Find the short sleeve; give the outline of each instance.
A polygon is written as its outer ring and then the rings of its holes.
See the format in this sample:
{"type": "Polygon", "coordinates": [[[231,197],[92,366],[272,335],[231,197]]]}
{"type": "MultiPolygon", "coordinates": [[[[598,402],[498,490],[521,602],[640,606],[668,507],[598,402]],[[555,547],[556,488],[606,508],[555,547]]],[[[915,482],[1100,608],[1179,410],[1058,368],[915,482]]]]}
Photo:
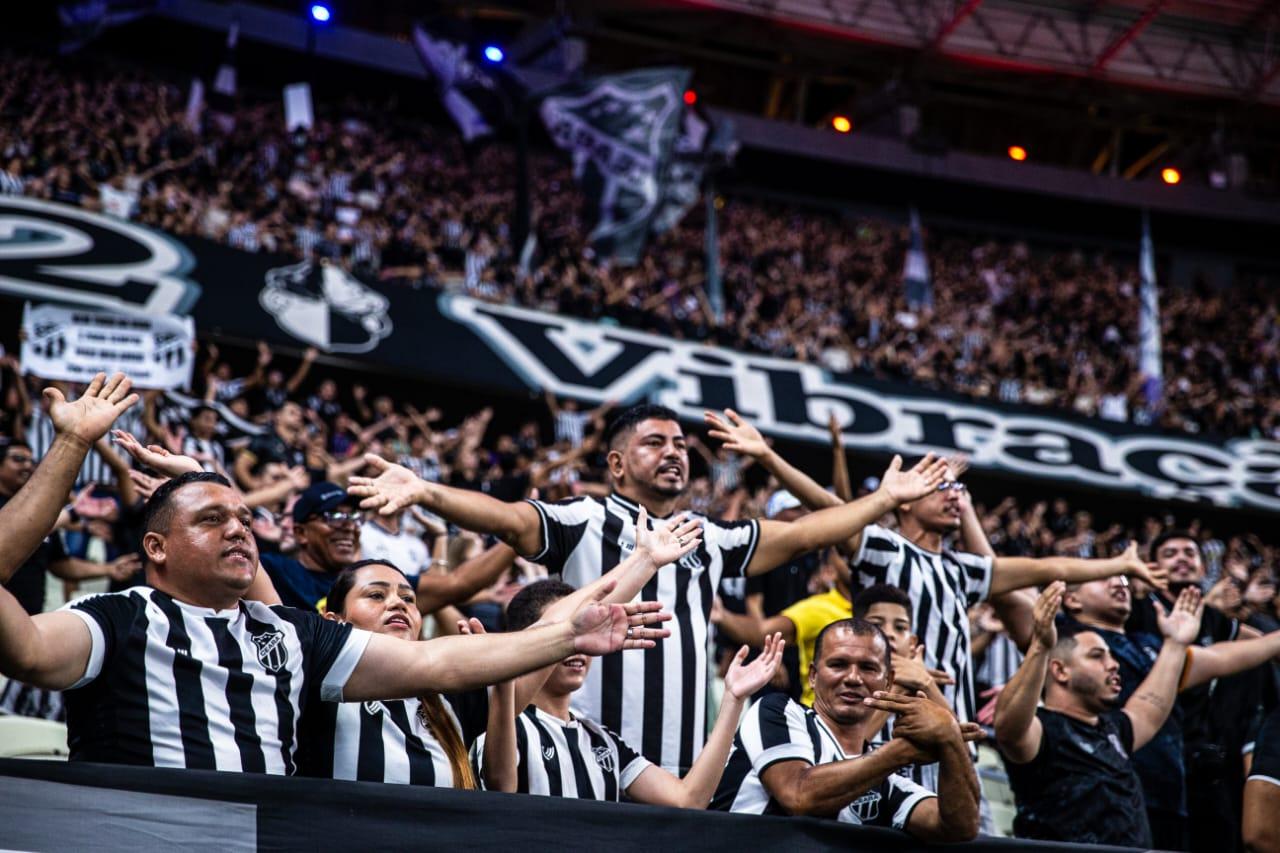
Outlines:
{"type": "Polygon", "coordinates": [[[624,791],[631,786],[651,763],[614,732],[607,728],[603,729],[614,743],[618,752],[619,780],[619,788],[624,791]]]}
{"type": "Polygon", "coordinates": [[[993,574],[994,559],[989,556],[966,552],[947,552],[947,556],[956,562],[961,570],[963,586],[968,607],[973,607],[989,598],[993,574]]]}
{"type": "Polygon", "coordinates": [[[736,522],[713,521],[708,519],[705,526],[705,548],[716,548],[720,554],[722,569],[722,578],[730,578],[743,576],[755,553],[759,537],[759,524],[755,519],[736,522]]]}
{"type": "Polygon", "coordinates": [[[306,645],[304,666],[308,683],[319,684],[319,694],[322,701],[343,702],[342,690],[360,660],[371,637],[370,632],[342,623],[322,618],[318,613],[274,605],[273,612],[294,622],[300,633],[309,635],[309,641],[306,645]]]}
{"type": "Polygon", "coordinates": [[[561,572],[565,562],[583,536],[591,518],[590,508],[591,498],[572,498],[565,501],[550,503],[532,499],[526,501],[538,511],[542,529],[541,549],[534,555],[521,555],[532,561],[545,566],[553,573],[561,572]]]}
{"type": "Polygon", "coordinates": [[[811,599],[806,598],[781,611],[781,615],[791,621],[795,627],[796,647],[804,646],[806,639],[815,636],[816,632],[822,628],[815,625],[819,619],[817,608],[813,607],[811,599]]]}
{"type": "Polygon", "coordinates": [[[817,763],[813,745],[805,718],[805,709],[784,694],[771,694],[752,706],[739,729],[740,741],[755,773],[760,776],[771,764],[787,760],[800,760],[810,764],[817,763]]]}
{"type": "Polygon", "coordinates": [[[865,526],[859,539],[859,548],[850,565],[853,571],[862,573],[870,577],[872,583],[883,583],[889,566],[897,560],[901,549],[894,533],[878,525],[865,526]]]}
{"type": "Polygon", "coordinates": [[[1266,782],[1280,787],[1280,710],[1272,710],[1258,732],[1253,752],[1253,759],[1248,780],[1266,782]]]}
{"type": "Polygon", "coordinates": [[[1127,755],[1133,755],[1134,733],[1132,722],[1128,714],[1120,709],[1107,715],[1110,720],[1116,728],[1118,736],[1127,755]]]}
{"type": "Polygon", "coordinates": [[[73,614],[85,622],[91,637],[91,649],[84,674],[68,690],[75,689],[87,685],[99,676],[104,664],[112,655],[120,639],[126,636],[143,600],[128,593],[116,593],[90,596],[74,600],[60,608],[73,614]]]}
{"type": "Polygon", "coordinates": [[[882,810],[882,815],[887,816],[888,825],[895,829],[904,830],[915,807],[925,800],[936,797],[936,794],[913,781],[897,774],[891,774],[886,778],[887,794],[886,808],[882,810]]]}

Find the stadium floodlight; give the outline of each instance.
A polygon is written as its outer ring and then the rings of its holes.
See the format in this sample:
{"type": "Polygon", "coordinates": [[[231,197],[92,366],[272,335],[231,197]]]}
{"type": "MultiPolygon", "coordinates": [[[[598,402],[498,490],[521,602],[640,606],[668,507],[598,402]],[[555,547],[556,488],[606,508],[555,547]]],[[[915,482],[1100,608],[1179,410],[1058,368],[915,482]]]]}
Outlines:
{"type": "Polygon", "coordinates": [[[320,3],[313,3],[309,9],[312,20],[318,23],[327,23],[331,20],[332,14],[331,10],[327,5],[320,3]]]}
{"type": "Polygon", "coordinates": [[[490,63],[499,64],[505,59],[505,53],[501,48],[495,45],[488,45],[484,47],[482,52],[485,59],[490,63]]]}
{"type": "Polygon", "coordinates": [[[1180,183],[1182,176],[1178,169],[1170,167],[1163,168],[1160,174],[1162,181],[1168,185],[1175,185],[1180,183]]]}
{"type": "Polygon", "coordinates": [[[833,129],[840,133],[849,133],[852,129],[852,123],[850,119],[843,115],[835,115],[830,122],[833,129]]]}
{"type": "Polygon", "coordinates": [[[1027,150],[1021,146],[1014,145],[1007,148],[1007,153],[1010,158],[1016,161],[1021,162],[1027,160],[1028,156],[1027,150]]]}

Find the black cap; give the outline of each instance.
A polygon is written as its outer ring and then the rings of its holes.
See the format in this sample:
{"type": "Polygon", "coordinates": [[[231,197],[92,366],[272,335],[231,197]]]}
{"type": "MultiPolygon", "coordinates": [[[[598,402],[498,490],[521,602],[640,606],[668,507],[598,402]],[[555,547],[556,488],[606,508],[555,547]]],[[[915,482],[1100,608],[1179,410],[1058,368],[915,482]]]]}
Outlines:
{"type": "Polygon", "coordinates": [[[344,504],[352,504],[356,502],[345,490],[331,482],[324,481],[312,485],[302,492],[292,507],[292,517],[295,523],[301,523],[316,515],[336,508],[344,504]]]}

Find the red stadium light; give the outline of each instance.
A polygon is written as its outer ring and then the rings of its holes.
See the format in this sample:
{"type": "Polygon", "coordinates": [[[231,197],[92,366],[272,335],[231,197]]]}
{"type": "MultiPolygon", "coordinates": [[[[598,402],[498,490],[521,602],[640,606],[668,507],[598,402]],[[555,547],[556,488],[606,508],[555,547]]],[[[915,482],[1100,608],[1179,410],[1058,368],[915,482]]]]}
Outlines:
{"type": "Polygon", "coordinates": [[[683,97],[684,103],[691,106],[697,103],[698,97],[696,91],[691,89],[684,90],[683,97]]]}
{"type": "Polygon", "coordinates": [[[1175,185],[1181,182],[1181,173],[1177,168],[1167,167],[1160,172],[1162,181],[1169,185],[1175,185]]]}
{"type": "Polygon", "coordinates": [[[833,129],[840,133],[849,133],[852,129],[852,122],[848,117],[841,115],[837,115],[832,118],[831,123],[833,129]]]}
{"type": "Polygon", "coordinates": [[[1028,157],[1028,153],[1026,149],[1017,145],[1012,145],[1007,150],[1008,156],[1012,159],[1019,162],[1025,161],[1028,157]]]}

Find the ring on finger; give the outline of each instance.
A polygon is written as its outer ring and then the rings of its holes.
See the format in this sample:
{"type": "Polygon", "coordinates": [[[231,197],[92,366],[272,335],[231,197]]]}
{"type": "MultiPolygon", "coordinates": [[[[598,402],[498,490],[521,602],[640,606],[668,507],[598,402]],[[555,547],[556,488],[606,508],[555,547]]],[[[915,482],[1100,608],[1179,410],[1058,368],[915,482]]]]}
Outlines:
{"type": "Polygon", "coordinates": [[[634,631],[635,631],[634,627],[628,627],[626,631],[626,637],[629,639],[634,637],[634,631]]]}

